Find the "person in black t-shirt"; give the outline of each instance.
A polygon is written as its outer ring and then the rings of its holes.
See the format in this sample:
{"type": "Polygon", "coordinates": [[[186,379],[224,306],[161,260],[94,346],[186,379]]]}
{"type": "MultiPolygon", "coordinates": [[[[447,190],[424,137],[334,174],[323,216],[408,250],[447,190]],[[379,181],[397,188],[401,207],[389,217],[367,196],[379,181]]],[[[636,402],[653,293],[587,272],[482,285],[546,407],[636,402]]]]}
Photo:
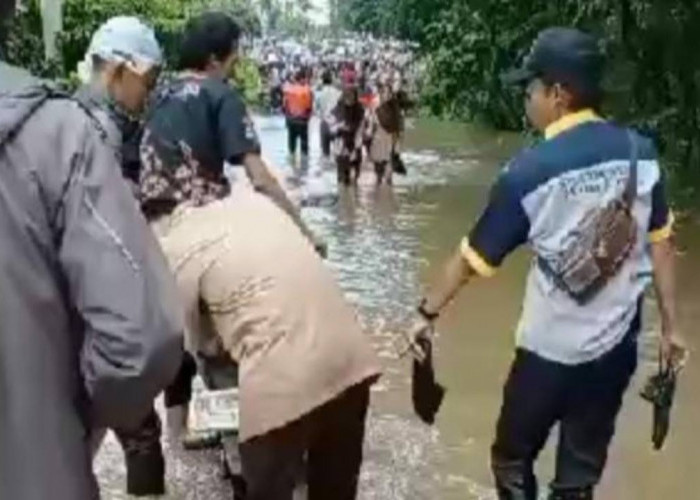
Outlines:
{"type": "Polygon", "coordinates": [[[236,61],[240,28],[228,15],[218,12],[207,12],[191,20],[185,30],[180,51],[180,73],[158,91],[146,125],[141,147],[142,170],[140,178],[140,191],[142,207],[147,217],[152,220],[171,213],[179,203],[186,202],[194,206],[201,206],[230,194],[230,186],[224,174],[224,163],[243,166],[254,188],[269,197],[294,220],[301,230],[321,253],[325,253],[325,248],[305,225],[296,209],[262,159],[259,142],[253,123],[237,90],[228,84],[227,77],[236,61]]]}

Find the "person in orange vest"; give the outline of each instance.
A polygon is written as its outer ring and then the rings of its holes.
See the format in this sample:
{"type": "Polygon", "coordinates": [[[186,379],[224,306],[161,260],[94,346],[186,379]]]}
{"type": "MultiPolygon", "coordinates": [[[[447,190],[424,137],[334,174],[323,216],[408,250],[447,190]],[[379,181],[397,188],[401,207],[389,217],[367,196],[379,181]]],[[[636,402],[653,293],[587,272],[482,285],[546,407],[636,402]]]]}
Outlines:
{"type": "Polygon", "coordinates": [[[288,140],[289,154],[293,157],[296,155],[297,143],[301,141],[301,151],[302,157],[308,157],[309,151],[309,123],[313,109],[313,93],[307,77],[307,71],[302,69],[295,76],[293,82],[285,86],[284,91],[284,101],[283,105],[285,114],[288,132],[288,140]]]}

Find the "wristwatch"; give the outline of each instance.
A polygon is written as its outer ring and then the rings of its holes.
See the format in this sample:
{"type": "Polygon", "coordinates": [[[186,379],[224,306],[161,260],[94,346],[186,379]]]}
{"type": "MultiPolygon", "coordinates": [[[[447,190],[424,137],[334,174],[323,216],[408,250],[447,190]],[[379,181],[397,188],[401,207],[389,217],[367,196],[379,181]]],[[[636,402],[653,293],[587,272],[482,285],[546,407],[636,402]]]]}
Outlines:
{"type": "Polygon", "coordinates": [[[426,307],[427,300],[423,299],[417,309],[418,314],[422,316],[425,320],[432,323],[439,318],[439,313],[426,311],[426,307]]]}

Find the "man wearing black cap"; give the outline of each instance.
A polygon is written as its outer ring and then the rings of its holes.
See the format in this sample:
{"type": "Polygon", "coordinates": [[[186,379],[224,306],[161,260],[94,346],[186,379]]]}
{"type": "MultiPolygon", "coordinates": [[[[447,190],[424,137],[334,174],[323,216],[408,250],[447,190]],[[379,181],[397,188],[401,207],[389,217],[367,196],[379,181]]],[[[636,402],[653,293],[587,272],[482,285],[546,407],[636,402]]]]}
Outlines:
{"type": "Polygon", "coordinates": [[[506,386],[492,454],[492,466],[500,499],[536,500],[538,494],[533,465],[555,424],[559,424],[560,434],[551,500],[591,499],[602,474],[624,392],[637,365],[637,336],[640,330],[641,298],[652,274],[662,321],[661,354],[664,363],[682,366],[686,350],[676,328],[674,286],[674,252],[670,240],[673,218],[665,199],[663,177],[652,142],[632,132],[602,119],[597,112],[601,99],[602,55],[594,38],[575,29],[551,28],[540,33],[522,67],[506,75],[506,81],[526,87],[526,113],[533,126],[545,135],[543,141],[518,153],[508,164],[494,184],[488,205],[418,309],[420,317],[410,340],[430,334],[440,311],[473,276],[491,276],[509,253],[527,243],[535,256],[527,283],[522,315],[517,332],[517,351],[506,386]]]}

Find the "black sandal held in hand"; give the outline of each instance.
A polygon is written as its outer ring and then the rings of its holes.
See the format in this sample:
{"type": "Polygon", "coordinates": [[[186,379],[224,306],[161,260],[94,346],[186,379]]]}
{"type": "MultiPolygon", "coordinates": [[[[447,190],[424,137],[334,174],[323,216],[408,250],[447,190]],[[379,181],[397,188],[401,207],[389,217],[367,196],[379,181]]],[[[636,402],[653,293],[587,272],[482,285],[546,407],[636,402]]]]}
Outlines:
{"type": "Polygon", "coordinates": [[[641,393],[641,397],[653,404],[653,424],[652,441],[655,450],[660,450],[663,446],[669,431],[671,410],[673,405],[676,388],[677,375],[673,368],[664,369],[660,367],[658,373],[650,378],[641,393]]]}
{"type": "Polygon", "coordinates": [[[414,341],[423,352],[424,356],[422,360],[414,359],[413,364],[412,387],[412,398],[415,411],[422,421],[429,425],[434,424],[436,415],[440,408],[445,394],[445,390],[443,386],[436,382],[435,377],[432,356],[432,340],[426,336],[420,336],[414,341]]]}

